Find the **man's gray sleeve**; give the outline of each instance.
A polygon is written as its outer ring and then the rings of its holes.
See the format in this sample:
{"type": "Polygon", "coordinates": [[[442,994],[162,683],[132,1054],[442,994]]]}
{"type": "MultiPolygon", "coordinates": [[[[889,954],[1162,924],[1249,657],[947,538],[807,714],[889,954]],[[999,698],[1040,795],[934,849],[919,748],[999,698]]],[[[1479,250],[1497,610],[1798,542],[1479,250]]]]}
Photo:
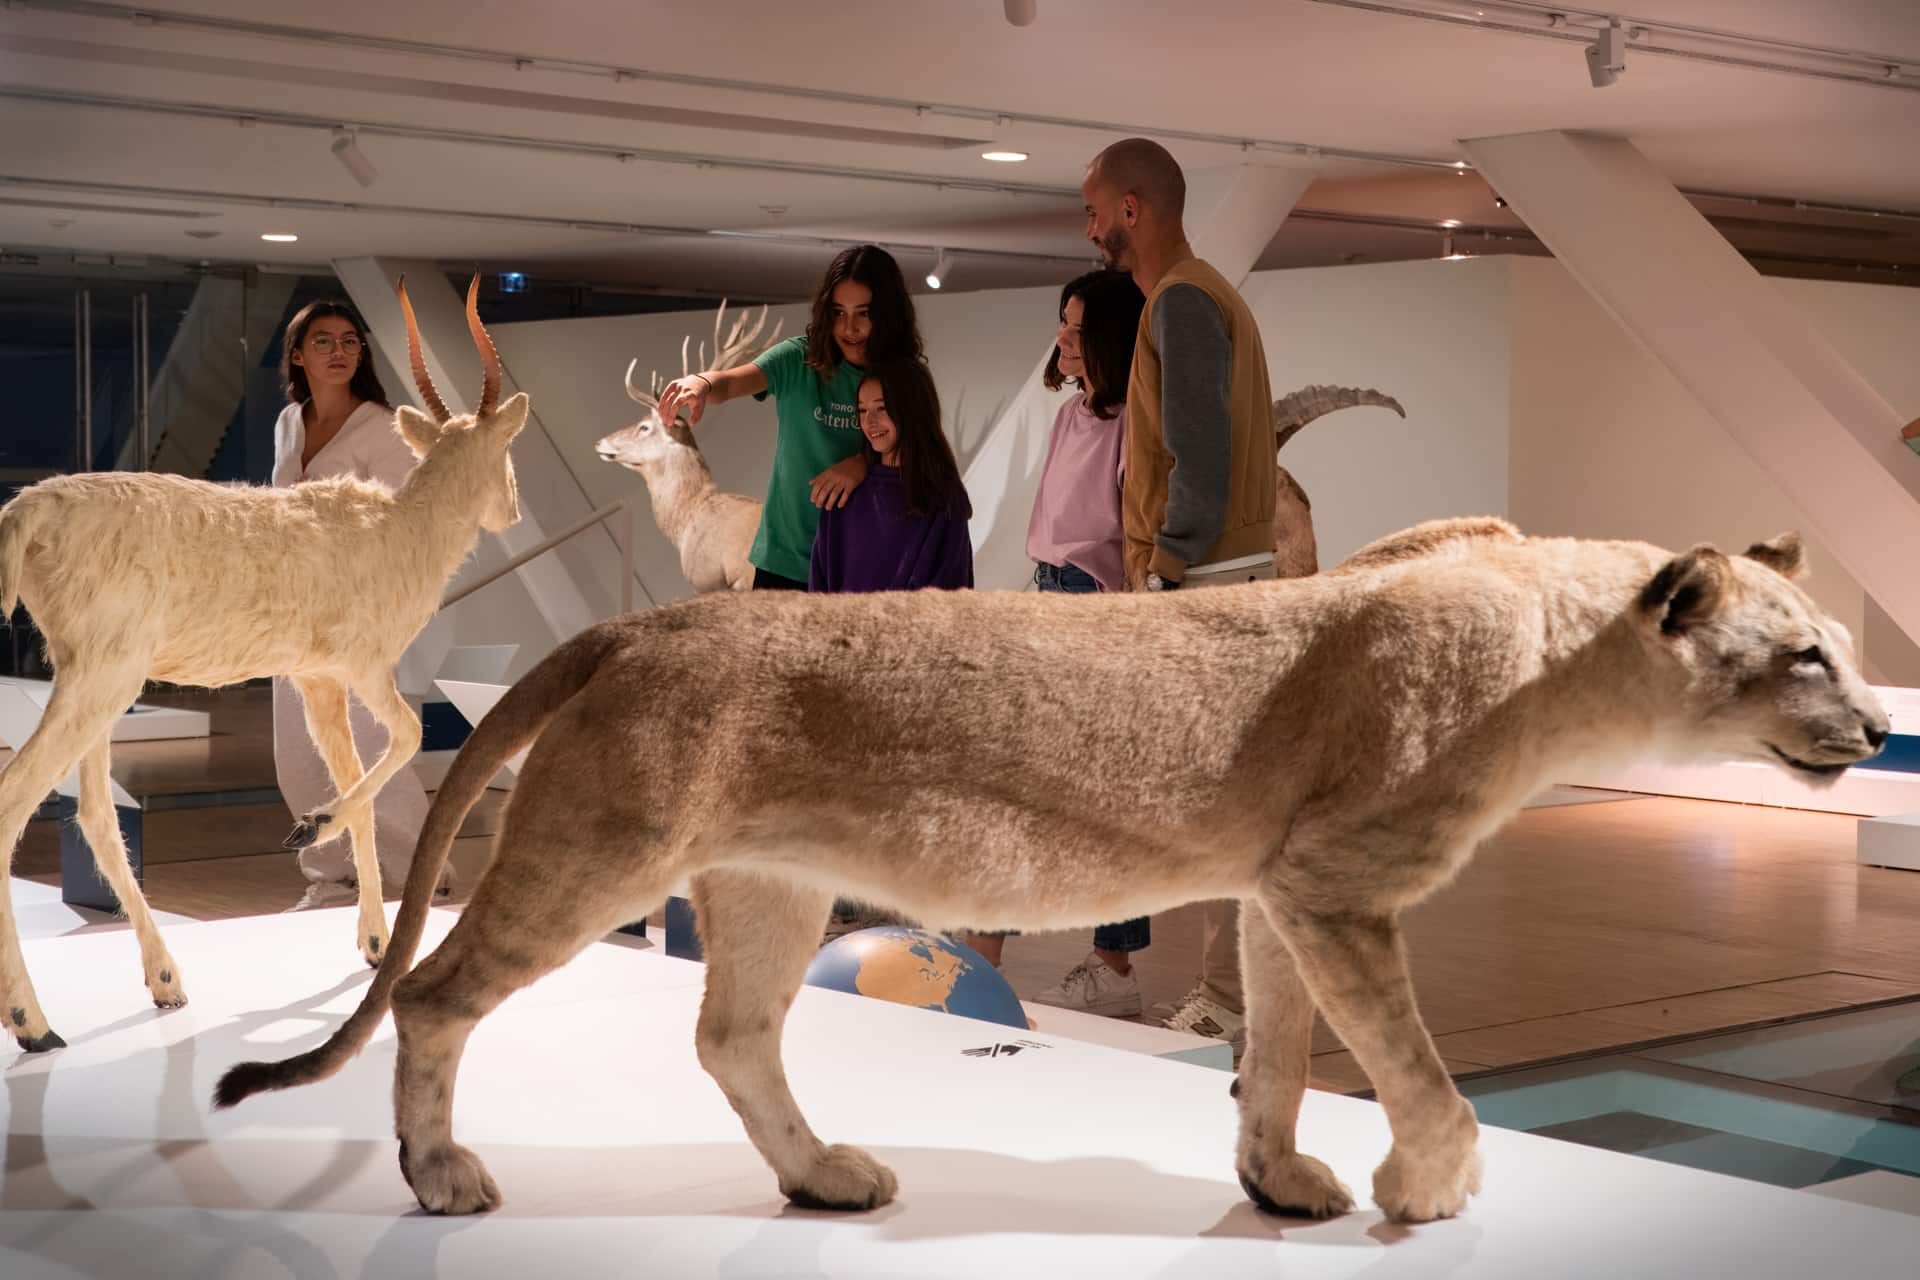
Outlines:
{"type": "Polygon", "coordinates": [[[1164,445],[1173,458],[1165,512],[1156,545],[1187,565],[1199,562],[1222,535],[1230,493],[1231,429],[1229,406],[1232,353],[1223,315],[1215,301],[1201,288],[1182,284],[1165,289],[1154,305],[1150,328],[1162,364],[1162,428],[1164,445]]]}

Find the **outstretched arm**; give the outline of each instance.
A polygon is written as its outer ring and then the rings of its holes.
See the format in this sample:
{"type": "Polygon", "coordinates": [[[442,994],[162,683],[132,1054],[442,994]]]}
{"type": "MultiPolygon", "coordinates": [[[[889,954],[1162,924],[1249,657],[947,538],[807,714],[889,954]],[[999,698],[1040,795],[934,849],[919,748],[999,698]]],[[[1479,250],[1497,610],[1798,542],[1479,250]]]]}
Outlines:
{"type": "Polygon", "coordinates": [[[744,396],[758,394],[768,389],[768,380],[764,370],[750,363],[723,370],[715,370],[689,374],[669,383],[660,397],[659,412],[663,422],[672,422],[675,414],[684,409],[691,424],[698,424],[709,404],[720,404],[744,396]]]}

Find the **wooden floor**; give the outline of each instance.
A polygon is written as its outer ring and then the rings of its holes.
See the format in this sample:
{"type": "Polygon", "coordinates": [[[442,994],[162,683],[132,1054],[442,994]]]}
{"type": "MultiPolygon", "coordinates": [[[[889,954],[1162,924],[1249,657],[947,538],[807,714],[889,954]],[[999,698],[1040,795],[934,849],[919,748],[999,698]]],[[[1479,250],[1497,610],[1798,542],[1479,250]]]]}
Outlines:
{"type": "MultiPolygon", "coordinates": [[[[1854,819],[1842,816],[1678,799],[1637,798],[1527,810],[1487,845],[1457,881],[1408,915],[1408,937],[1420,1006],[1443,1057],[1457,1074],[1473,1073],[1920,995],[1920,873],[1861,867],[1854,862],[1854,819]]],[[[278,848],[289,818],[278,805],[263,804],[151,814],[147,824],[147,895],[158,909],[204,919],[275,912],[291,906],[305,887],[291,856],[278,848]]],[[[270,702],[259,689],[150,698],[210,711],[215,735],[200,743],[132,743],[116,749],[116,774],[137,793],[272,786],[270,702]]],[[[1154,946],[1135,957],[1147,1003],[1176,1001],[1194,982],[1199,956],[1198,909],[1186,907],[1154,918],[1154,946]]],[[[1009,939],[1004,971],[1027,998],[1053,983],[1087,952],[1086,934],[1055,934],[1009,939]]],[[[1347,1092],[1366,1088],[1365,1078],[1323,1026],[1315,1036],[1314,1083],[1347,1092]]],[[[15,859],[15,873],[51,882],[57,875],[57,830],[36,822],[15,859]]],[[[502,797],[489,792],[490,802],[472,816],[454,855],[471,886],[502,797]]]]}

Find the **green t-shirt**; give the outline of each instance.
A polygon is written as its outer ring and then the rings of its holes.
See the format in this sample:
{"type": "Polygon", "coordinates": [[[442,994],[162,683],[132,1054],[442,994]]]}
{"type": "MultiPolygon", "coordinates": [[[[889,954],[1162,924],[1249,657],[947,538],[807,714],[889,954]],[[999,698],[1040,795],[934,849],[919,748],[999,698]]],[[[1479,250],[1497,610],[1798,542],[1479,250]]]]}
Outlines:
{"type": "Polygon", "coordinates": [[[806,364],[806,337],[796,336],[775,344],[752,361],[767,378],[768,388],[754,398],[775,397],[777,430],[774,461],[760,523],[749,556],[752,565],[801,582],[807,581],[819,512],[809,498],[813,476],[859,451],[866,442],[858,424],[857,393],[864,371],[843,361],[825,381],[806,364]]]}

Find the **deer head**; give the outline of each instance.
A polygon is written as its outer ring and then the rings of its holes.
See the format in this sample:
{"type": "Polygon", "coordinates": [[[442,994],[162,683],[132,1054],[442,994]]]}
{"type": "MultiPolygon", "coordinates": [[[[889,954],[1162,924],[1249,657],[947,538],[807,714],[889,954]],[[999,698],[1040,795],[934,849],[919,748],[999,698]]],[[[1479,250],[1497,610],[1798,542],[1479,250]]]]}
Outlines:
{"type": "Polygon", "coordinates": [[[469,329],[481,357],[484,381],[479,404],[473,414],[452,415],[434,386],[424,360],[416,317],[401,279],[398,286],[399,301],[406,322],[410,367],[428,414],[402,404],[396,411],[396,427],[425,466],[443,467],[468,477],[480,500],[479,524],[492,532],[506,529],[520,518],[510,446],[528,420],[529,402],[524,392],[499,405],[502,362],[477,313],[478,273],[474,274],[468,290],[466,312],[469,329]]]}
{"type": "MultiPolygon", "coordinates": [[[[638,422],[602,438],[595,446],[598,456],[637,471],[671,458],[677,449],[699,452],[688,426],[677,418],[673,423],[661,422],[657,406],[667,383],[655,369],[645,390],[635,381],[638,359],[631,361],[624,380],[627,394],[646,411],[638,422]]],[[[682,377],[688,376],[696,369],[733,367],[777,341],[783,322],[776,323],[773,333],[761,341],[768,310],[763,304],[757,316],[741,314],[722,338],[727,303],[723,300],[716,314],[713,333],[714,357],[709,365],[705,340],[698,347],[699,365],[690,365],[691,334],[683,338],[681,349],[682,377]]]]}

